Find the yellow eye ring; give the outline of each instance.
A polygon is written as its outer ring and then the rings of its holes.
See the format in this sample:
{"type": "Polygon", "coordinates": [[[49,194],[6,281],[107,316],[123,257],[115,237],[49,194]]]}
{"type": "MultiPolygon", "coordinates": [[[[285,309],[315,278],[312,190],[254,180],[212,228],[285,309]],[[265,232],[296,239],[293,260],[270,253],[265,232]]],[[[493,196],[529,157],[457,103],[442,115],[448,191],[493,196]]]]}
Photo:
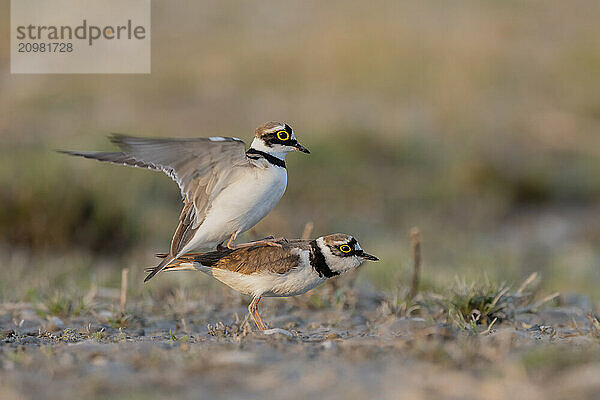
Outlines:
{"type": "Polygon", "coordinates": [[[349,245],[345,244],[339,247],[340,251],[344,253],[348,253],[352,251],[352,249],[349,245]]]}
{"type": "Polygon", "coordinates": [[[290,139],[290,134],[286,131],[282,130],[277,132],[277,136],[279,140],[286,141],[290,139]]]}

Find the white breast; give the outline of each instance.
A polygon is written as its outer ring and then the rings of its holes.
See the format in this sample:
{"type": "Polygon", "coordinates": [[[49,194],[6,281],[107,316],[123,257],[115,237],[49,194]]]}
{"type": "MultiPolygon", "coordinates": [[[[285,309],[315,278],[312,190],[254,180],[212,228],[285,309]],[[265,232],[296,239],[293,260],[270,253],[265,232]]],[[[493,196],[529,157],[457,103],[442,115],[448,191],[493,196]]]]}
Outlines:
{"type": "Polygon", "coordinates": [[[230,237],[234,232],[241,233],[253,227],[273,209],[284,194],[287,184],[287,173],[285,168],[274,166],[263,160],[259,160],[258,166],[242,167],[232,172],[230,181],[227,186],[213,201],[204,220],[194,237],[186,247],[186,252],[196,249],[211,247],[230,237]]]}
{"type": "Polygon", "coordinates": [[[305,250],[300,253],[300,262],[298,266],[285,274],[280,274],[269,272],[259,272],[247,275],[231,271],[211,268],[199,265],[198,269],[210,275],[238,292],[256,297],[258,296],[269,297],[284,297],[302,294],[324,282],[326,279],[319,276],[310,265],[309,260],[309,251],[305,250]]]}

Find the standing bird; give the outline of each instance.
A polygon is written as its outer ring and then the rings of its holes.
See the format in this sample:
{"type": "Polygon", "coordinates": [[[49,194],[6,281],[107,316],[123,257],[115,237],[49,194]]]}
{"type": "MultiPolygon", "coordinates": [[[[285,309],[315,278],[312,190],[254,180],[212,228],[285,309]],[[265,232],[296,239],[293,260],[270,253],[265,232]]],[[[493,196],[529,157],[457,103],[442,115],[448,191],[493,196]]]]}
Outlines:
{"type": "MultiPolygon", "coordinates": [[[[331,278],[356,268],[365,260],[377,261],[378,258],[363,251],[355,238],[349,235],[339,233],[317,238],[316,240],[291,240],[279,239],[276,243],[281,246],[275,247],[262,243],[243,248],[235,249],[220,247],[217,250],[202,254],[184,255],[165,266],[165,271],[198,270],[210,275],[238,292],[252,296],[248,309],[258,329],[265,330],[266,328],[258,312],[258,304],[262,297],[286,297],[302,294],[331,278]]],[[[167,254],[159,254],[158,257],[167,257],[167,254]]]]}
{"type": "MultiPolygon", "coordinates": [[[[141,138],[122,135],[113,135],[110,140],[121,148],[121,152],[88,152],[60,151],[67,154],[108,162],[162,171],[172,178],[179,185],[184,204],[171,244],[170,252],[160,264],[150,270],[144,282],[150,279],[178,257],[192,251],[212,248],[228,239],[227,248],[231,250],[237,248],[233,243],[237,235],[253,227],[273,209],[287,189],[287,175],[285,157],[290,151],[301,151],[308,154],[308,149],[298,143],[291,127],[285,123],[268,122],[255,129],[255,138],[246,152],[244,142],[238,138],[218,137],[182,139],[170,138],[141,138]]],[[[263,240],[236,246],[240,247],[257,244],[280,246],[273,240],[263,240]]]]}

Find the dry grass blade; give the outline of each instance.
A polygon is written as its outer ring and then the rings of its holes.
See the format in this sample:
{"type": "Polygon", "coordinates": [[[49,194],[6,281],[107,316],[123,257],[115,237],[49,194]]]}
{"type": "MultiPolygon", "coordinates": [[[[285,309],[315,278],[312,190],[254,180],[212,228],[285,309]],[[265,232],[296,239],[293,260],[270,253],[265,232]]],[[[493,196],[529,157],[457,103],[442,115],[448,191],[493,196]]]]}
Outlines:
{"type": "Polygon", "coordinates": [[[124,314],[126,305],[127,297],[128,275],[128,268],[122,268],[121,281],[120,303],[120,310],[121,314],[124,314]]]}
{"type": "Polygon", "coordinates": [[[538,273],[536,272],[534,272],[523,282],[515,293],[517,295],[521,295],[527,286],[531,284],[537,277],[538,273]]]}
{"type": "Polygon", "coordinates": [[[597,317],[593,314],[588,312],[587,317],[590,322],[590,333],[593,337],[600,338],[600,322],[597,317]]]}
{"type": "Polygon", "coordinates": [[[414,298],[418,292],[421,261],[421,241],[419,229],[417,227],[413,227],[410,232],[413,260],[413,273],[410,293],[410,297],[414,298]]]}
{"type": "Polygon", "coordinates": [[[306,223],[301,237],[303,240],[307,240],[310,239],[312,233],[314,228],[314,226],[313,222],[310,221],[306,223]]]}
{"type": "Polygon", "coordinates": [[[490,304],[491,309],[492,308],[495,307],[498,302],[502,296],[503,296],[508,292],[509,288],[510,287],[506,286],[504,288],[500,290],[496,296],[490,304]]]}
{"type": "Polygon", "coordinates": [[[495,323],[497,322],[498,318],[499,317],[495,317],[493,321],[489,324],[486,330],[481,332],[480,335],[482,335],[489,334],[495,323]]]}
{"type": "Polygon", "coordinates": [[[555,299],[560,296],[560,292],[556,292],[552,294],[545,297],[539,301],[531,305],[518,309],[517,312],[521,313],[524,312],[529,312],[534,311],[538,309],[543,305],[555,299]]]}

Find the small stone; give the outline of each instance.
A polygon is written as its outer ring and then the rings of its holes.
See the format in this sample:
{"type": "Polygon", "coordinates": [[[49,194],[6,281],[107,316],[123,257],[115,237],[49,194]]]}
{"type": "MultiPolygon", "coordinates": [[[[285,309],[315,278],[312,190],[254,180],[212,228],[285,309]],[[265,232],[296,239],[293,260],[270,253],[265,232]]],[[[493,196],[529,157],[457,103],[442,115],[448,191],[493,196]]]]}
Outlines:
{"type": "Polygon", "coordinates": [[[292,332],[279,328],[271,328],[273,329],[268,329],[261,332],[266,335],[282,334],[290,337],[294,337],[295,336],[292,332]]]}

